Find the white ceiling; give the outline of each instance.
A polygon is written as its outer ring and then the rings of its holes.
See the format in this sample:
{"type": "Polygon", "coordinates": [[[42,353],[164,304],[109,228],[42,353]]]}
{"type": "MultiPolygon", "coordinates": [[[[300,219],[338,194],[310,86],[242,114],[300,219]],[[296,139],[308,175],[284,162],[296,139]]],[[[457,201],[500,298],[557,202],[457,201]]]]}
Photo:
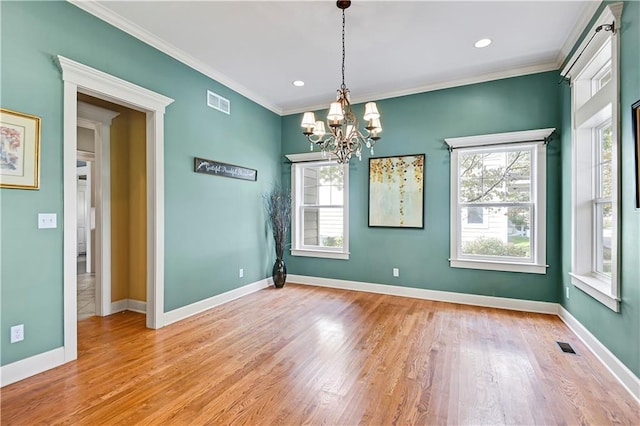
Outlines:
{"type": "MultiPolygon", "coordinates": [[[[526,73],[556,69],[601,1],[356,1],[346,11],[346,82],[355,103],[526,73]],[[493,39],[493,43],[485,49],[476,49],[473,42],[486,37],[493,39]]],[[[341,12],[332,1],[69,1],[132,34],[279,114],[286,114],[327,107],[341,83],[341,12]],[[294,87],[291,81],[300,79],[307,83],[303,88],[294,87]]]]}

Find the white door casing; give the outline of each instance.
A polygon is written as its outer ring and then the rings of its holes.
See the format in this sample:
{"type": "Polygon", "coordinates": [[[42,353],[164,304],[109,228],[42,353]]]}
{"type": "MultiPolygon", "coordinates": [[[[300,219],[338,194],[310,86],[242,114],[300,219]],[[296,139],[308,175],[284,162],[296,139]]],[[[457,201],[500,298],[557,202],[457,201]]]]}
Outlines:
{"type": "Polygon", "coordinates": [[[141,111],[146,113],[147,211],[147,328],[158,328],[163,327],[164,303],[164,110],[174,100],[59,55],[57,58],[61,68],[64,83],[63,96],[63,179],[64,189],[63,198],[64,212],[63,216],[64,232],[64,358],[66,363],[77,358],[77,308],[76,231],[76,163],[78,111],[77,92],[83,93],[141,111]]]}

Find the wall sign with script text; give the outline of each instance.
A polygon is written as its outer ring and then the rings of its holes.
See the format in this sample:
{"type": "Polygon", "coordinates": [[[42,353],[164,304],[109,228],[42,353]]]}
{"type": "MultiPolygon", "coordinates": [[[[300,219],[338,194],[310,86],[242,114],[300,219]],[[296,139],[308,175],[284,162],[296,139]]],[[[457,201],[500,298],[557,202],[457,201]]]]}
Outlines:
{"type": "Polygon", "coordinates": [[[198,173],[208,174],[252,181],[257,181],[257,170],[219,162],[195,157],[194,160],[194,171],[198,173]]]}

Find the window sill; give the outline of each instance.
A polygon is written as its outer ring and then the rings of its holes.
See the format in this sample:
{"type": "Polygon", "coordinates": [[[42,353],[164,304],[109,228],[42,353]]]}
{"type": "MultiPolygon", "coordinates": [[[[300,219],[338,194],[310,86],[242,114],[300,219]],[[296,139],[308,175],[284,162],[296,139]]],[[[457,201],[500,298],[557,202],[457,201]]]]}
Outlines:
{"type": "Polygon", "coordinates": [[[487,270],[513,272],[529,273],[542,274],[546,274],[547,265],[542,265],[527,263],[504,262],[481,260],[459,259],[450,259],[450,267],[455,268],[462,268],[487,270]]]}
{"type": "Polygon", "coordinates": [[[610,293],[611,283],[592,277],[592,276],[569,273],[572,284],[615,312],[619,312],[620,299],[610,293]]]}
{"type": "Polygon", "coordinates": [[[349,253],[347,252],[326,251],[320,250],[296,249],[291,249],[291,255],[294,256],[312,257],[333,259],[348,260],[349,258],[349,253]]]}

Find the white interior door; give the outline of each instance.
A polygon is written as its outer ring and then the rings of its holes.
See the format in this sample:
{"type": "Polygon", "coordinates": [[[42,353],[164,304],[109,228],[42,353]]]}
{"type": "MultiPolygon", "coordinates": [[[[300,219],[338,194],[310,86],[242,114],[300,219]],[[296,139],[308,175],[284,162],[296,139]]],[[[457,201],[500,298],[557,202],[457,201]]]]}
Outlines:
{"type": "Polygon", "coordinates": [[[88,225],[86,215],[87,195],[88,189],[86,180],[82,179],[83,176],[78,176],[77,193],[77,247],[78,255],[86,255],[87,245],[86,237],[88,230],[88,225]]]}
{"type": "Polygon", "coordinates": [[[78,255],[82,254],[86,255],[86,273],[93,273],[91,260],[92,254],[92,244],[91,231],[93,227],[92,221],[91,196],[92,187],[91,182],[91,161],[82,161],[82,165],[77,167],[77,251],[78,255]]]}

